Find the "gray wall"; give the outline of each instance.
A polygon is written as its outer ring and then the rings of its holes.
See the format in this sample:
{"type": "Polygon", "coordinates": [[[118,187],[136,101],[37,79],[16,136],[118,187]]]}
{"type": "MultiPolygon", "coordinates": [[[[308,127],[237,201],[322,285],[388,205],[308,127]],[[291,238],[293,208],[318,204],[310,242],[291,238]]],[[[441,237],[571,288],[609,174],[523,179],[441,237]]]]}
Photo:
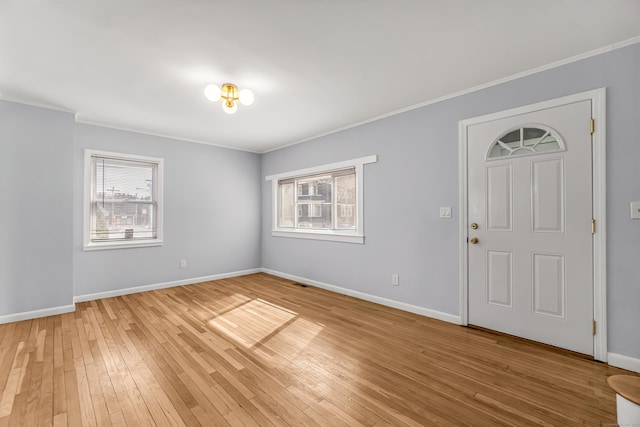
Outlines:
{"type": "Polygon", "coordinates": [[[379,155],[378,163],[365,166],[365,245],[271,237],[271,186],[267,181],[262,183],[262,267],[454,315],[459,315],[459,266],[458,139],[458,122],[464,119],[602,87],[607,87],[607,216],[609,351],[638,358],[640,351],[640,221],[629,220],[629,201],[640,200],[640,152],[638,141],[640,130],[640,45],[635,45],[556,68],[307,142],[265,154],[262,158],[262,176],[375,154],[379,155]],[[439,206],[453,206],[453,218],[449,220],[439,218],[439,206]],[[391,286],[392,273],[400,274],[400,287],[391,286]]]}
{"type": "Polygon", "coordinates": [[[75,123],[73,114],[4,101],[0,101],[0,287],[0,316],[71,305],[75,296],[235,272],[260,267],[260,155],[200,144],[75,123]],[[165,159],[164,188],[164,245],[160,247],[136,248],[84,252],[82,246],[84,173],[83,168],[84,148],[160,157],[165,159]],[[187,269],[179,269],[179,259],[187,259],[187,269]]]}
{"type": "Polygon", "coordinates": [[[0,100],[0,316],[69,305],[73,304],[72,251],[73,150],[73,134],[74,118],[72,114],[38,108],[0,100]]]}
{"type": "Polygon", "coordinates": [[[74,235],[73,246],[74,262],[73,277],[76,296],[251,269],[260,267],[259,239],[260,221],[260,158],[257,154],[88,125],[77,124],[75,130],[74,173],[74,235]],[[82,251],[83,203],[83,157],[85,148],[164,158],[164,246],[94,251],[82,251]],[[180,269],[180,259],[187,259],[187,269],[180,269]]]}

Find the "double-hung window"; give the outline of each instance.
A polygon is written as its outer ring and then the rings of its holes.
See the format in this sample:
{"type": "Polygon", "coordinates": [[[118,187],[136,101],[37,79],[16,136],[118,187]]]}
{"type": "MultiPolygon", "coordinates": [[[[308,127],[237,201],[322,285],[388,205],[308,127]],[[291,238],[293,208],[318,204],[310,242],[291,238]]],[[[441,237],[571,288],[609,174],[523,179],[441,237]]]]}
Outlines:
{"type": "Polygon", "coordinates": [[[84,250],[148,246],[162,245],[162,183],[163,159],[91,150],[85,150],[85,211],[84,250]]]}
{"type": "Polygon", "coordinates": [[[269,176],[265,179],[272,181],[274,216],[272,235],[278,237],[291,237],[359,243],[364,243],[363,224],[363,165],[377,161],[376,155],[368,157],[269,176]]]}

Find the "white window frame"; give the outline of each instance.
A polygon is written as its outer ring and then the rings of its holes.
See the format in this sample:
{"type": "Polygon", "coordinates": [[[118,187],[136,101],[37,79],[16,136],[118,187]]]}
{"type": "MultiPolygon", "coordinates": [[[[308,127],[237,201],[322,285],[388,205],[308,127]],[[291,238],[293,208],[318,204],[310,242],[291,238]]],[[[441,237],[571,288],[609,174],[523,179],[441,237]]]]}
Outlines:
{"type": "Polygon", "coordinates": [[[133,248],[156,246],[163,246],[163,179],[164,159],[152,157],[120,153],[89,149],[85,149],[84,154],[84,189],[83,212],[83,250],[87,251],[112,249],[133,248]],[[91,162],[92,156],[106,157],[118,160],[140,162],[140,161],[157,164],[157,178],[154,184],[157,188],[157,200],[156,237],[143,240],[125,240],[92,242],[90,237],[91,219],[91,213],[92,169],[91,162]]]}
{"type": "MultiPolygon", "coordinates": [[[[283,237],[333,241],[362,244],[364,243],[364,179],[363,175],[364,165],[377,162],[377,155],[370,156],[303,169],[266,176],[265,181],[272,181],[272,237],[283,237]],[[354,167],[356,176],[356,230],[331,230],[309,229],[281,228],[278,225],[278,180],[290,179],[331,172],[354,167]]],[[[334,215],[337,208],[333,207],[334,215]]]]}

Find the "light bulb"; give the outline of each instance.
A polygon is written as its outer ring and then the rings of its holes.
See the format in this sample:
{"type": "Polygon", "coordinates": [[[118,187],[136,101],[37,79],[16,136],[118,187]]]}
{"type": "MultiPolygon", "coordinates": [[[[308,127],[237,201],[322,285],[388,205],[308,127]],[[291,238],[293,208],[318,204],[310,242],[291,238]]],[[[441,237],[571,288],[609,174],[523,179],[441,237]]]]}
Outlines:
{"type": "Polygon", "coordinates": [[[254,94],[248,89],[242,89],[239,93],[239,100],[241,104],[247,106],[251,105],[254,101],[254,94]]]}
{"type": "Polygon", "coordinates": [[[227,113],[230,114],[232,114],[236,112],[237,108],[237,104],[232,102],[224,102],[222,105],[223,110],[227,113]]]}
{"type": "Polygon", "coordinates": [[[204,91],[206,98],[212,102],[217,102],[220,98],[221,94],[221,90],[218,86],[214,84],[207,85],[204,91]]]}

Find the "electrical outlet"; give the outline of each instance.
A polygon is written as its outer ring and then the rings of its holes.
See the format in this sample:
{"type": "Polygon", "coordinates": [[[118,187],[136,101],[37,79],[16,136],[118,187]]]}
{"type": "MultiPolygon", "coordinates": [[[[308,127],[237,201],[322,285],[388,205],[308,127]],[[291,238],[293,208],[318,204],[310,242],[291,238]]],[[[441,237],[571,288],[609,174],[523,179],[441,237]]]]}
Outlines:
{"type": "Polygon", "coordinates": [[[183,260],[180,260],[180,268],[183,269],[187,268],[187,261],[185,259],[181,259],[183,260]]]}
{"type": "Polygon", "coordinates": [[[440,218],[446,218],[448,219],[452,217],[452,208],[450,207],[440,207],[440,218]]]}
{"type": "Polygon", "coordinates": [[[392,285],[397,286],[399,286],[399,275],[397,274],[392,274],[392,285]]]}

